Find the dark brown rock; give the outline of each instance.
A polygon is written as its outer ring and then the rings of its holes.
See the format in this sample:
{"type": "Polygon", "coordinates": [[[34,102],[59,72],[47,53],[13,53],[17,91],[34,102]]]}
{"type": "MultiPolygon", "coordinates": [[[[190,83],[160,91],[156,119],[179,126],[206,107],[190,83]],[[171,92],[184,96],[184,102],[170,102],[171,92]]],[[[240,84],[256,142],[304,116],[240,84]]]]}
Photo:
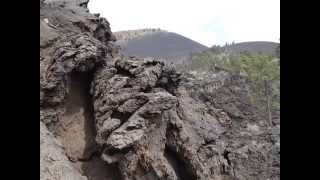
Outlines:
{"type": "Polygon", "coordinates": [[[64,173],[59,179],[66,179],[69,175],[76,179],[97,179],[152,180],[156,179],[171,180],[219,180],[236,179],[247,180],[280,178],[280,126],[269,127],[250,103],[246,79],[234,73],[222,70],[209,74],[179,74],[173,68],[151,58],[147,59],[123,57],[113,43],[114,39],[108,23],[104,18],[89,13],[86,7],[87,1],[57,0],[45,1],[41,2],[40,23],[40,111],[42,152],[41,159],[41,179],[49,179],[52,166],[55,162],[47,161],[45,157],[54,157],[71,169],[68,173],[59,164],[57,171],[64,173]]]}

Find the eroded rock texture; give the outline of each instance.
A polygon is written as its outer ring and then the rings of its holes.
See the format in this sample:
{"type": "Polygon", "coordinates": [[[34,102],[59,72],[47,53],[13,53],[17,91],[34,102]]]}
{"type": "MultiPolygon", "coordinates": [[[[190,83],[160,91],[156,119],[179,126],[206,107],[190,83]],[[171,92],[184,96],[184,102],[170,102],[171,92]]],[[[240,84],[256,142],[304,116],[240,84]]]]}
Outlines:
{"type": "Polygon", "coordinates": [[[40,122],[40,173],[40,179],[43,180],[67,179],[70,180],[87,180],[87,178],[86,177],[81,175],[72,165],[66,156],[65,157],[64,151],[62,146],[47,129],[44,124],[40,122]]]}
{"type": "MultiPolygon", "coordinates": [[[[80,179],[80,174],[84,179],[105,180],[118,179],[118,171],[116,167],[112,166],[108,166],[99,158],[99,147],[95,140],[96,132],[94,122],[93,106],[89,92],[93,74],[97,68],[102,66],[108,62],[112,62],[113,56],[117,50],[112,43],[114,39],[111,32],[107,20],[96,15],[89,14],[86,8],[87,1],[78,1],[74,0],[64,1],[52,1],[40,1],[40,112],[40,119],[46,128],[50,131],[52,139],[60,144],[61,149],[53,148],[48,149],[45,143],[41,144],[42,153],[47,154],[64,160],[69,169],[73,169],[68,176],[53,177],[50,173],[58,171],[57,173],[65,173],[64,163],[55,163],[54,167],[44,160],[45,156],[41,156],[40,164],[44,171],[51,172],[42,174],[41,179],[66,179],[70,176],[75,177],[72,179],[80,179]]],[[[40,134],[42,139],[43,134],[40,134]]]]}
{"type": "Polygon", "coordinates": [[[90,14],[86,8],[87,1],[65,0],[40,0],[40,77],[41,169],[41,179],[76,179],[109,180],[113,179],[134,180],[154,180],[158,179],[169,180],[221,180],[238,179],[242,180],[271,179],[280,179],[280,127],[268,127],[266,120],[262,119],[250,103],[245,77],[223,70],[210,74],[178,74],[175,69],[153,59],[124,58],[113,43],[114,39],[106,19],[90,14]]]}
{"type": "Polygon", "coordinates": [[[97,72],[93,88],[95,107],[96,124],[98,132],[96,141],[104,147],[102,155],[102,159],[111,164],[117,163],[124,179],[244,179],[279,179],[280,152],[278,138],[280,132],[275,132],[268,128],[265,120],[260,119],[255,110],[250,104],[245,79],[239,75],[224,71],[208,75],[202,80],[191,75],[187,76],[182,76],[163,67],[162,63],[147,60],[137,61],[121,59],[114,66],[97,72]],[[170,84],[171,89],[167,89],[166,84],[170,84]]]}
{"type": "MultiPolygon", "coordinates": [[[[176,97],[161,86],[160,81],[164,76],[164,74],[169,75],[164,67],[162,63],[149,59],[142,60],[130,59],[121,59],[115,62],[114,66],[103,68],[96,72],[92,88],[93,95],[97,134],[96,141],[104,148],[102,152],[102,159],[111,164],[117,163],[124,179],[138,179],[149,178],[154,179],[158,178],[167,179],[177,179],[174,171],[163,155],[166,142],[166,131],[169,120],[168,116],[171,110],[177,105],[178,101],[176,97]]],[[[177,74],[174,74],[176,79],[169,77],[174,86],[177,81],[177,74]]]]}

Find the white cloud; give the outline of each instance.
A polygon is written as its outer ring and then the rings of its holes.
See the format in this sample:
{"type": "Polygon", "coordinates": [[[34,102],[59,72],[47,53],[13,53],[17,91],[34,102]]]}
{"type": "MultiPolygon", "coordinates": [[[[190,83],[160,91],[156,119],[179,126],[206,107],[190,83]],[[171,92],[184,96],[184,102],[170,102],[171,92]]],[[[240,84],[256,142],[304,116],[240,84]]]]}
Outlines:
{"type": "Polygon", "coordinates": [[[90,12],[98,13],[107,18],[111,25],[112,31],[146,28],[159,28],[178,33],[192,39],[209,46],[216,44],[222,45],[226,42],[258,41],[262,40],[267,41],[278,41],[280,37],[280,0],[107,0],[90,0],[89,5],[90,12]]]}

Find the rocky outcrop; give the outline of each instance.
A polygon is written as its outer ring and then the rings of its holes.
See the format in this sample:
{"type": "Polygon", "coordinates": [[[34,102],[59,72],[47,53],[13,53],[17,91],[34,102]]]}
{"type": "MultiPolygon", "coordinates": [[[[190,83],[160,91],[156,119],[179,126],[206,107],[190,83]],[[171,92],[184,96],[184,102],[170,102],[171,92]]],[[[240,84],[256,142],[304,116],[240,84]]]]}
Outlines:
{"type": "Polygon", "coordinates": [[[277,140],[279,134],[275,134],[268,129],[266,122],[259,118],[249,101],[245,78],[227,71],[220,71],[214,74],[208,75],[202,80],[190,75],[181,75],[164,67],[162,63],[147,59],[139,61],[125,58],[116,61],[114,66],[104,68],[96,72],[92,88],[94,104],[97,134],[96,140],[103,148],[101,158],[109,164],[117,164],[124,179],[258,179],[278,178],[279,174],[279,167],[273,164],[279,164],[279,142],[273,142],[272,137],[277,140]],[[171,89],[167,88],[166,84],[170,84],[171,89]]]}
{"type": "MultiPolygon", "coordinates": [[[[117,48],[111,43],[115,39],[111,32],[107,20],[96,15],[89,14],[86,8],[87,1],[65,0],[58,1],[53,0],[49,1],[40,1],[40,108],[40,120],[44,127],[48,129],[51,133],[50,138],[59,144],[59,148],[45,148],[50,145],[41,144],[41,152],[42,152],[40,164],[43,170],[41,175],[41,179],[67,179],[70,177],[74,179],[88,179],[101,180],[118,179],[117,169],[113,166],[106,166],[104,162],[99,158],[99,147],[95,140],[96,133],[94,124],[93,109],[89,92],[93,74],[97,68],[112,60],[117,48]],[[62,159],[60,163],[51,170],[53,165],[57,160],[53,159],[47,163],[46,156],[54,157],[62,159]],[[51,171],[62,174],[61,176],[53,176],[51,171]],[[64,163],[68,170],[59,164],[64,163]],[[66,175],[64,171],[69,171],[66,175]]],[[[45,138],[42,142],[52,141],[41,133],[41,138],[45,138]]]]}
{"type": "Polygon", "coordinates": [[[246,79],[234,73],[222,70],[212,74],[180,74],[173,68],[151,58],[123,57],[113,43],[115,39],[105,18],[90,14],[86,8],[87,1],[50,0],[52,1],[40,1],[41,8],[40,17],[40,136],[41,152],[40,157],[41,179],[80,179],[107,180],[112,179],[135,180],[152,180],[156,179],[175,180],[184,180],[271,179],[279,179],[280,169],[280,127],[270,128],[258,114],[248,98],[246,79]]]}
{"type": "Polygon", "coordinates": [[[184,101],[190,99],[188,103],[179,103],[185,106],[180,109],[188,109],[189,113],[184,119],[188,119],[193,116],[192,127],[196,132],[202,136],[203,144],[199,146],[197,154],[206,168],[210,170],[211,177],[238,179],[278,179],[280,175],[280,131],[275,132],[275,128],[269,128],[266,120],[262,119],[255,108],[250,103],[248,89],[248,84],[245,78],[237,74],[223,70],[214,73],[201,75],[190,75],[184,79],[180,86],[186,89],[184,96],[181,100],[184,101]],[[199,103],[199,105],[195,105],[191,101],[199,103]],[[189,111],[194,108],[196,111],[189,111]],[[202,119],[197,121],[194,119],[202,119]]]}
{"type": "MultiPolygon", "coordinates": [[[[97,134],[96,141],[104,148],[102,152],[102,157],[108,164],[117,163],[124,179],[142,179],[150,175],[150,179],[161,178],[177,179],[175,173],[163,155],[166,143],[166,131],[169,120],[167,116],[172,108],[178,103],[177,98],[163,87],[161,86],[160,81],[166,73],[163,63],[158,62],[151,59],[140,60],[132,59],[121,59],[116,61],[114,66],[105,68],[96,72],[92,88],[94,104],[97,134]]],[[[171,79],[171,82],[176,83],[177,79],[171,79]]]]}

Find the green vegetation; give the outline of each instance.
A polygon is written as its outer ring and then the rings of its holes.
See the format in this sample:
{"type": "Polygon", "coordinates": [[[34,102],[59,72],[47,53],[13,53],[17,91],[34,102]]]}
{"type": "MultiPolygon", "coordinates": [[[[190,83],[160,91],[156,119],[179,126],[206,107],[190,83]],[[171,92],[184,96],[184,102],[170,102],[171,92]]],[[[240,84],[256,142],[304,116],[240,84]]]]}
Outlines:
{"type": "Polygon", "coordinates": [[[255,54],[244,52],[238,55],[230,55],[224,52],[222,48],[218,47],[214,47],[209,51],[193,55],[192,57],[191,64],[185,66],[181,69],[188,71],[208,71],[206,72],[214,71],[216,66],[218,67],[233,71],[234,72],[238,72],[247,77],[250,83],[251,97],[252,102],[261,110],[265,111],[271,124],[272,112],[280,110],[280,60],[279,56],[275,57],[270,55],[260,54],[255,54]]]}

